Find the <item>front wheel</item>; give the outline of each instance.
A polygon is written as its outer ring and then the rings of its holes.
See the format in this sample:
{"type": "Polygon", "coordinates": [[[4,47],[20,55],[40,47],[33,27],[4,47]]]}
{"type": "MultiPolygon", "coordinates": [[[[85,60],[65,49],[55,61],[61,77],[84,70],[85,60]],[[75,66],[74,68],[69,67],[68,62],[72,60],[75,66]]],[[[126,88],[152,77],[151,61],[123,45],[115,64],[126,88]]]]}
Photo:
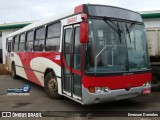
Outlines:
{"type": "Polygon", "coordinates": [[[45,77],[44,87],[46,92],[50,98],[56,99],[60,99],[61,97],[62,96],[58,94],[58,83],[54,74],[54,72],[49,72],[51,73],[48,73],[45,77]]]}

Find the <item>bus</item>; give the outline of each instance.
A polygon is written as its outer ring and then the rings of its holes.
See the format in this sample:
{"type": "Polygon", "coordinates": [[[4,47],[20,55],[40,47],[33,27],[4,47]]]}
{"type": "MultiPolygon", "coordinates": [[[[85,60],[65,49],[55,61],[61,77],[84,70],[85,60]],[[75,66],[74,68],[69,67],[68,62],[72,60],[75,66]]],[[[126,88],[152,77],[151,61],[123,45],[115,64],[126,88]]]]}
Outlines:
{"type": "Polygon", "coordinates": [[[43,87],[50,98],[59,99],[63,96],[67,97],[83,105],[87,105],[101,103],[126,99],[144,95],[150,94],[151,90],[151,81],[152,77],[148,54],[146,36],[142,19],[139,13],[122,8],[104,5],[88,4],[83,4],[76,7],[67,13],[36,22],[8,35],[6,41],[6,68],[12,72],[13,79],[15,79],[19,76],[35,83],[43,87]]]}

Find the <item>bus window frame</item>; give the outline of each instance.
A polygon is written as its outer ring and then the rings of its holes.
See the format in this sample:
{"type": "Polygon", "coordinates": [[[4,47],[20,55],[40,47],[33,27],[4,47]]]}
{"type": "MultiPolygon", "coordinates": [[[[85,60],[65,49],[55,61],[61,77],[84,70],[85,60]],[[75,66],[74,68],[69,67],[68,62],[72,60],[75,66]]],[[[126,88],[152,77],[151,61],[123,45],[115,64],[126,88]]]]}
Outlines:
{"type": "Polygon", "coordinates": [[[61,34],[61,29],[62,31],[61,25],[62,25],[61,21],[57,21],[52,23],[51,23],[46,26],[46,35],[45,42],[45,46],[44,50],[48,52],[53,52],[51,51],[55,52],[58,52],[60,48],[61,34]],[[56,50],[46,50],[46,46],[47,48],[46,43],[47,39],[54,39],[55,38],[59,38],[59,42],[58,40],[59,44],[58,47],[60,47],[56,50]],[[52,37],[48,37],[48,28],[51,26],[57,25],[55,24],[59,24],[60,32],[59,31],[59,36],[55,36],[53,35],[52,37]]]}
{"type": "Polygon", "coordinates": [[[19,52],[19,41],[20,39],[19,34],[18,34],[13,37],[14,41],[13,39],[14,43],[13,41],[14,44],[13,45],[13,51],[15,52],[19,52]],[[18,47],[16,51],[15,50],[15,46],[17,43],[18,47]],[[15,42],[15,38],[18,37],[18,42],[15,42]]]}
{"type": "Polygon", "coordinates": [[[32,51],[37,52],[44,52],[45,48],[44,50],[45,45],[46,33],[46,25],[42,26],[41,26],[35,29],[34,32],[34,37],[33,44],[32,51]],[[35,42],[38,41],[42,41],[43,39],[43,50],[35,50],[35,42]],[[44,38],[36,39],[36,36],[37,30],[42,29],[44,28],[44,38]]]}
{"type": "Polygon", "coordinates": [[[26,35],[25,46],[25,52],[32,52],[33,51],[33,47],[35,36],[35,29],[30,29],[32,30],[26,31],[26,35]],[[27,44],[27,42],[32,42],[32,50],[30,51],[26,50],[27,46],[26,48],[27,44]],[[33,39],[28,41],[28,33],[31,33],[29,32],[33,32],[33,39]]]}
{"type": "Polygon", "coordinates": [[[19,44],[18,47],[19,45],[18,51],[19,49],[19,52],[24,52],[25,50],[25,45],[26,41],[25,43],[26,39],[26,32],[24,32],[20,34],[19,37],[19,44]],[[20,51],[20,45],[22,45],[20,44],[24,43],[24,44],[23,48],[24,46],[23,51],[20,51]],[[24,35],[24,40],[25,41],[21,42],[21,36],[24,35]]]}

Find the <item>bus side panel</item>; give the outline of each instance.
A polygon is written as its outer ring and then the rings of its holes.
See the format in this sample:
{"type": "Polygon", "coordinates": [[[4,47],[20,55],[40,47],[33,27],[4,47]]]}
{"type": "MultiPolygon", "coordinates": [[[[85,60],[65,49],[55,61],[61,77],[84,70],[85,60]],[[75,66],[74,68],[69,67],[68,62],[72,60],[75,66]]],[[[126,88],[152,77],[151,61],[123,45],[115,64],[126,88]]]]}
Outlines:
{"type": "Polygon", "coordinates": [[[54,70],[56,75],[56,76],[61,77],[61,66],[60,57],[60,53],[52,52],[26,52],[20,53],[22,52],[17,52],[17,54],[15,53],[14,61],[17,66],[16,68],[17,74],[18,75],[31,81],[41,86],[44,86],[44,73],[47,68],[50,68],[54,70]]]}
{"type": "Polygon", "coordinates": [[[34,72],[37,77],[40,81],[43,86],[44,84],[44,74],[46,69],[49,68],[53,69],[56,75],[56,77],[61,77],[61,68],[60,64],[56,64],[59,63],[60,60],[56,60],[54,60],[58,58],[60,59],[60,56],[60,55],[48,53],[36,53],[38,54],[33,54],[35,55],[31,61],[30,60],[30,65],[31,69],[35,70],[34,72]],[[57,57],[58,55],[59,57],[57,57]]]}
{"type": "Polygon", "coordinates": [[[33,71],[30,66],[30,62],[32,58],[33,54],[32,52],[19,52],[17,53],[21,60],[22,64],[21,68],[22,67],[23,67],[25,71],[27,78],[25,79],[27,79],[41,86],[42,86],[41,82],[39,81],[37,77],[33,71]]]}
{"type": "Polygon", "coordinates": [[[22,77],[26,79],[27,79],[27,76],[25,71],[23,67],[22,58],[21,59],[17,53],[12,53],[12,62],[16,63],[15,64],[16,69],[16,73],[17,75],[22,77]]]}

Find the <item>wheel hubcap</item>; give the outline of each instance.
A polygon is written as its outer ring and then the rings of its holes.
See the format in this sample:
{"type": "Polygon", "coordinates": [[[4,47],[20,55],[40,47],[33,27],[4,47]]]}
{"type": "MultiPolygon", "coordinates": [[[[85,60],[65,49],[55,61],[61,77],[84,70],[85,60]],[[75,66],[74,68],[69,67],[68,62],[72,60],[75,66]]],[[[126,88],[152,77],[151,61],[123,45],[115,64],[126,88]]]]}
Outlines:
{"type": "Polygon", "coordinates": [[[48,83],[48,87],[51,92],[53,93],[57,91],[58,86],[57,82],[55,78],[52,78],[48,83]]]}

